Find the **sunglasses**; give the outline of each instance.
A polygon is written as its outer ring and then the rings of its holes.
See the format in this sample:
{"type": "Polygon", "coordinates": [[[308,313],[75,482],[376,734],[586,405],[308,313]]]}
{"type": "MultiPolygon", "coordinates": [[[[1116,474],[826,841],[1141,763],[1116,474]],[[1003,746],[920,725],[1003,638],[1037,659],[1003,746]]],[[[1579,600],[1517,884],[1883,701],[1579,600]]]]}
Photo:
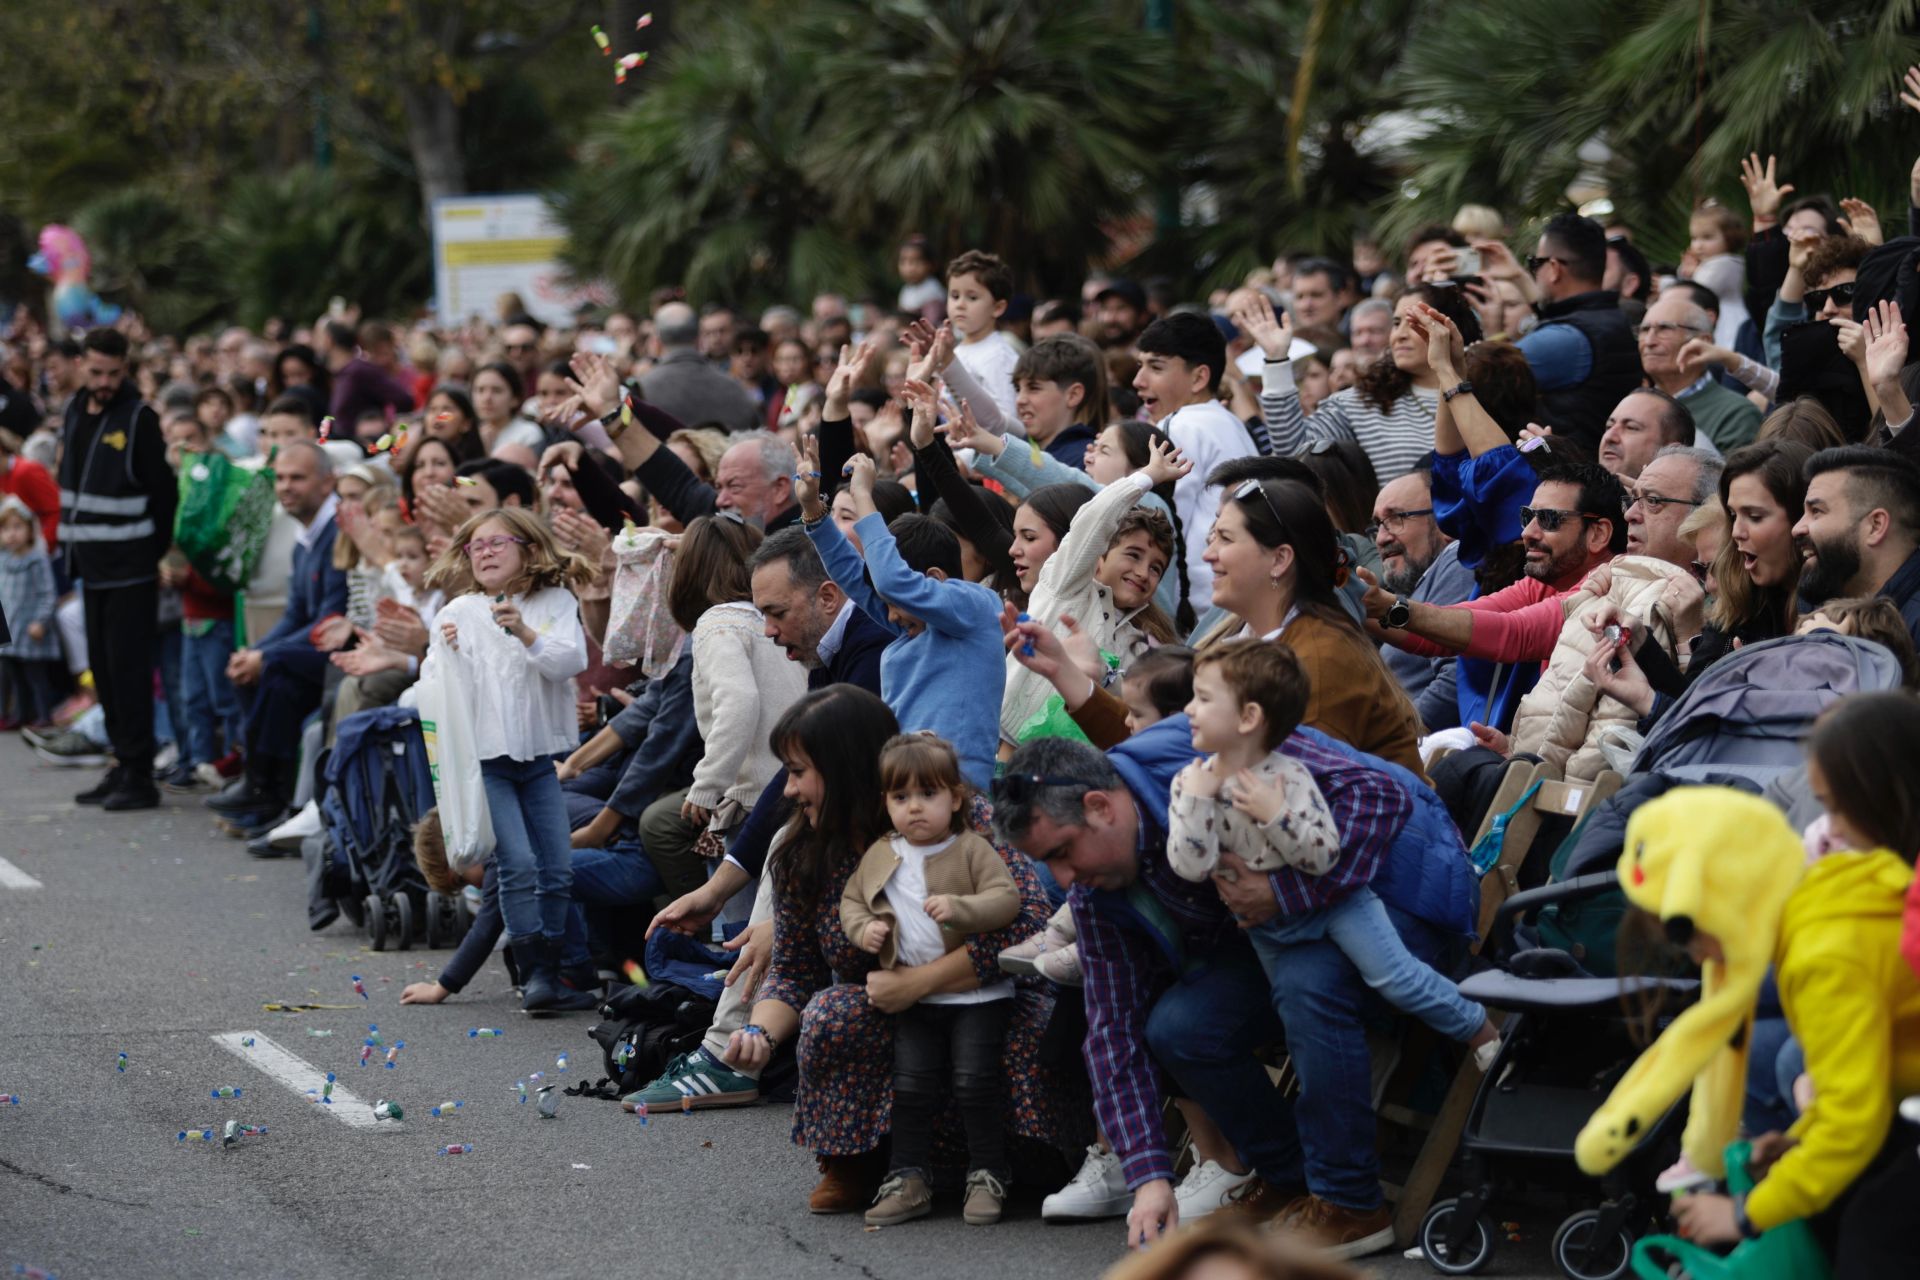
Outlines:
{"type": "Polygon", "coordinates": [[[992,785],[992,793],[996,803],[1003,801],[1010,804],[1023,805],[1031,801],[1040,790],[1047,787],[1084,787],[1088,784],[1084,780],[1055,775],[1008,773],[995,778],[992,785]]]}
{"type": "Polygon", "coordinates": [[[499,550],[510,544],[528,546],[529,540],[524,538],[504,535],[497,535],[486,538],[476,538],[468,542],[463,549],[470,558],[479,554],[481,550],[499,550]]]}
{"type": "Polygon", "coordinates": [[[1542,256],[1530,255],[1526,258],[1527,267],[1529,274],[1537,274],[1542,266],[1550,262],[1560,262],[1561,260],[1551,255],[1542,256]]]}
{"type": "Polygon", "coordinates": [[[1263,483],[1257,479],[1250,479],[1241,483],[1233,492],[1233,497],[1240,501],[1248,501],[1257,495],[1262,501],[1273,518],[1283,531],[1287,528],[1287,523],[1265,489],[1263,483]]]}
{"type": "Polygon", "coordinates": [[[1537,522],[1543,530],[1550,533],[1557,531],[1567,520],[1574,519],[1585,521],[1601,518],[1595,514],[1570,510],[1521,506],[1518,513],[1524,529],[1527,525],[1537,522]]]}
{"type": "Polygon", "coordinates": [[[1820,312],[1829,300],[1842,307],[1849,307],[1853,304],[1858,282],[1850,281],[1827,287],[1807,290],[1804,295],[1804,302],[1809,314],[1820,312]]]}

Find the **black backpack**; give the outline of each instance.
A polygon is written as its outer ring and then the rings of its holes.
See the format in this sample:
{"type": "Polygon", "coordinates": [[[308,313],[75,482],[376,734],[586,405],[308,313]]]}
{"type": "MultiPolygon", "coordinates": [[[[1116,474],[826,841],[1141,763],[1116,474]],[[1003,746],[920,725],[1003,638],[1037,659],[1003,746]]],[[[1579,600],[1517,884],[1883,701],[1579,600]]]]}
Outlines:
{"type": "Polygon", "coordinates": [[[566,1092],[614,1099],[637,1090],[660,1076],[674,1058],[698,1046],[715,1014],[716,1003],[673,983],[655,982],[645,987],[630,986],[617,989],[600,1008],[600,1020],[588,1028],[588,1034],[601,1049],[605,1074],[594,1086],[582,1083],[566,1092]]]}

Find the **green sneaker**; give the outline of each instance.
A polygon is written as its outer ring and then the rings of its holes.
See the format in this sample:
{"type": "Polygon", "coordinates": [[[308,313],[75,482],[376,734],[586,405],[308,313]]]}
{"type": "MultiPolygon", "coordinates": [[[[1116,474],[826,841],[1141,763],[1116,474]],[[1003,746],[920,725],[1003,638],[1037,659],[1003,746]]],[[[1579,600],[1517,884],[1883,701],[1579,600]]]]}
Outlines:
{"type": "Polygon", "coordinates": [[[622,1108],[632,1113],[644,1104],[649,1113],[749,1105],[758,1101],[758,1081],[732,1070],[714,1058],[703,1048],[697,1048],[673,1059],[658,1079],[621,1099],[622,1108]]]}

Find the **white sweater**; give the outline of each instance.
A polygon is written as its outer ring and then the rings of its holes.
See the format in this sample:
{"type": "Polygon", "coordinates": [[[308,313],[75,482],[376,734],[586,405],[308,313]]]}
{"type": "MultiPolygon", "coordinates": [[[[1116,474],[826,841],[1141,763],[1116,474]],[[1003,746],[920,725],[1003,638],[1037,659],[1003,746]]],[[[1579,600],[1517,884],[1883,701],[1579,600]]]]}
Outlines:
{"type": "Polygon", "coordinates": [[[1211,604],[1212,573],[1204,561],[1206,542],[1220,506],[1221,490],[1210,486],[1206,480],[1216,466],[1225,461],[1256,455],[1258,451],[1244,423],[1217,401],[1209,400],[1184,406],[1157,424],[1193,465],[1191,472],[1174,483],[1174,502],[1185,531],[1189,579],[1188,598],[1197,616],[1205,613],[1211,604]]]}
{"type": "MultiPolygon", "coordinates": [[[[768,743],[771,730],[790,705],[806,693],[806,671],[764,635],[762,613],[746,602],[714,605],[701,616],[691,636],[693,662],[692,685],[696,722],[704,743],[703,756],[696,767],[687,800],[702,808],[718,812],[727,800],[743,808],[750,807],[781,766],[768,743]]],[[[715,829],[725,830],[736,824],[738,815],[731,812],[719,816],[715,829]]]]}
{"type": "MultiPolygon", "coordinates": [[[[476,752],[481,760],[504,757],[523,762],[572,751],[580,742],[573,680],[587,665],[587,648],[575,597],[564,588],[551,587],[515,599],[525,625],[538,634],[531,647],[503,631],[492,618],[491,597],[483,593],[461,594],[440,610],[435,622],[456,625],[461,662],[450,663],[448,670],[458,673],[472,712],[476,752]]],[[[445,642],[436,625],[426,665],[429,669],[446,660],[440,655],[445,642]]]]}

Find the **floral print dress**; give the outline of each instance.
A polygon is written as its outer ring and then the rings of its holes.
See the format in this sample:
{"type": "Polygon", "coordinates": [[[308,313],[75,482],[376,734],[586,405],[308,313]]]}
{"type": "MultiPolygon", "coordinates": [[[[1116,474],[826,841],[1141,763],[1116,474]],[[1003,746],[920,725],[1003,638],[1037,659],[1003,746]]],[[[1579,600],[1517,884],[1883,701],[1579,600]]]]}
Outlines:
{"type": "MultiPolygon", "coordinates": [[[[870,1004],[864,984],[877,959],[853,946],[841,927],[839,904],[845,884],[858,866],[863,849],[847,848],[829,873],[811,913],[784,897],[775,903],[773,955],[757,996],[801,1010],[793,1138],[796,1144],[824,1156],[849,1156],[874,1150],[890,1129],[893,1076],[893,1017],[870,1004]]],[[[1057,1094],[1040,1062],[1039,1044],[1054,1004],[1050,986],[1020,981],[1003,1056],[1012,1133],[1052,1144],[1061,1131],[1057,1094]]],[[[1021,895],[1021,915],[1005,930],[968,936],[965,946],[982,984],[1003,980],[997,953],[1041,931],[1051,913],[1048,899],[1030,862],[1016,850],[995,841],[1021,895]]],[[[965,1151],[957,1111],[950,1106],[936,1124],[936,1137],[942,1151],[965,1151]]],[[[969,810],[970,827],[991,840],[991,805],[975,796],[969,810]]]]}

